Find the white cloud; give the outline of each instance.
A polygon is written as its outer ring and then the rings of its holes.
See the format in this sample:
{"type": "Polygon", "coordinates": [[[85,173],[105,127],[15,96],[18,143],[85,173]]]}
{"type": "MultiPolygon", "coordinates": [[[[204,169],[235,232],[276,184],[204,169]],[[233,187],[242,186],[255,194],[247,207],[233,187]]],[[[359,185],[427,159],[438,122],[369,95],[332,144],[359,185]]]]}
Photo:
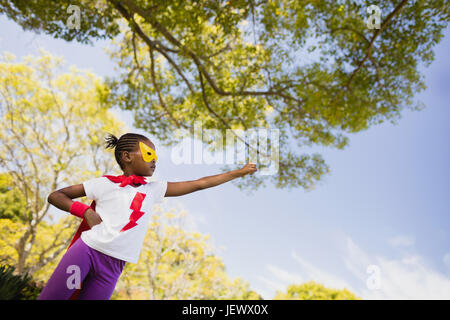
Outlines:
{"type": "Polygon", "coordinates": [[[388,242],[394,247],[409,247],[414,245],[415,241],[413,237],[404,235],[399,235],[388,239],[388,242]]]}
{"type": "Polygon", "coordinates": [[[304,276],[306,282],[312,280],[316,282],[321,283],[330,288],[342,289],[346,288],[349,290],[354,292],[351,285],[348,282],[332,273],[319,268],[301,257],[293,251],[292,251],[291,255],[294,259],[300,266],[300,271],[304,276]]]}
{"type": "Polygon", "coordinates": [[[294,251],[292,251],[291,256],[299,265],[297,272],[290,272],[271,264],[266,265],[266,270],[270,273],[270,277],[256,276],[257,279],[261,281],[266,288],[271,290],[271,293],[265,290],[263,295],[260,291],[258,291],[263,297],[265,299],[273,299],[277,290],[285,293],[288,285],[295,284],[299,284],[313,280],[323,284],[329,288],[343,289],[346,288],[351,291],[355,292],[349,283],[324,270],[321,270],[312,264],[303,259],[294,251]]]}
{"type": "MultiPolygon", "coordinates": [[[[333,268],[338,262],[334,261],[329,264],[330,268],[325,268],[309,262],[293,250],[291,256],[300,266],[296,272],[289,272],[280,267],[269,264],[265,268],[271,275],[264,277],[260,276],[256,277],[264,284],[266,288],[271,289],[273,293],[270,298],[274,297],[274,291],[279,290],[285,292],[288,285],[294,283],[302,283],[312,280],[323,284],[329,288],[341,289],[346,288],[364,299],[424,299],[450,299],[450,278],[436,270],[420,255],[408,253],[403,253],[397,258],[389,258],[379,255],[370,254],[358,246],[350,237],[346,237],[345,245],[341,248],[344,266],[352,273],[345,276],[335,273],[333,268]],[[375,278],[379,286],[375,289],[369,289],[375,278]],[[375,270],[379,270],[379,274],[374,273],[367,267],[376,266],[375,270]]],[[[411,245],[414,241],[397,238],[397,242],[390,240],[391,244],[411,245]]],[[[443,259],[446,265],[450,267],[450,254],[446,254],[443,259]]]]}
{"type": "Polygon", "coordinates": [[[357,292],[365,299],[450,299],[450,279],[432,268],[422,257],[416,254],[408,254],[396,259],[391,259],[381,256],[370,255],[360,248],[348,236],[347,241],[347,251],[348,255],[345,259],[346,266],[352,271],[362,284],[357,292]],[[373,290],[368,289],[366,283],[371,274],[366,273],[368,265],[377,265],[380,271],[380,288],[373,290]]]}

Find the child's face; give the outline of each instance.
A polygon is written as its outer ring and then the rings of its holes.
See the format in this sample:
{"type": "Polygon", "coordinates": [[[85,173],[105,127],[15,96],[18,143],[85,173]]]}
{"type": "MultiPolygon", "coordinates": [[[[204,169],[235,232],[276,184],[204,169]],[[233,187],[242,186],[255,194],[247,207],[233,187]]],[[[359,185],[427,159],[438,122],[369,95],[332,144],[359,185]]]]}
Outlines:
{"type": "Polygon", "coordinates": [[[152,176],[156,168],[156,161],[157,159],[155,154],[155,145],[149,140],[147,140],[138,142],[137,150],[130,153],[131,162],[130,166],[135,175],[146,176],[152,176]],[[152,150],[148,149],[149,146],[152,150]]]}

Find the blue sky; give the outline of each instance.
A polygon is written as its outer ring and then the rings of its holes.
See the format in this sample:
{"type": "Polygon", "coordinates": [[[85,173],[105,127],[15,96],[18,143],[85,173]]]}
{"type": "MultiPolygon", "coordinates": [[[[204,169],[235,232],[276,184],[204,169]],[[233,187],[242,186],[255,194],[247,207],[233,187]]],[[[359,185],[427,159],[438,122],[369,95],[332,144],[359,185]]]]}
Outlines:
{"type": "MultiPolygon", "coordinates": [[[[319,149],[331,168],[331,174],[325,177],[314,190],[307,192],[301,189],[281,190],[269,185],[248,196],[230,183],[177,198],[166,198],[164,206],[183,208],[189,213],[190,227],[210,236],[217,249],[215,253],[223,259],[227,272],[232,278],[239,277],[249,282],[252,288],[268,299],[272,298],[276,290],[285,290],[288,284],[313,280],[335,288],[347,288],[366,299],[437,298],[450,299],[450,196],[450,171],[449,167],[450,153],[450,111],[447,104],[450,99],[450,29],[446,29],[444,40],[435,48],[436,58],[430,67],[422,69],[428,89],[415,97],[428,107],[419,112],[405,111],[397,125],[387,123],[373,127],[366,131],[350,136],[350,145],[343,150],[319,149]],[[379,271],[380,286],[374,290],[366,282],[372,275],[366,272],[369,265],[375,265],[379,271]]],[[[31,54],[37,55],[39,47],[64,58],[67,64],[91,70],[99,76],[112,75],[114,66],[102,49],[106,42],[98,42],[93,46],[71,43],[24,31],[14,23],[0,15],[0,53],[11,52],[19,58],[31,54]]],[[[191,180],[219,173],[219,165],[175,165],[170,160],[171,150],[158,146],[159,165],[155,177],[171,181],[191,180]]],[[[116,111],[134,132],[146,133],[132,127],[132,116],[128,113],[116,111]]],[[[158,145],[158,137],[151,137],[158,145]]]]}

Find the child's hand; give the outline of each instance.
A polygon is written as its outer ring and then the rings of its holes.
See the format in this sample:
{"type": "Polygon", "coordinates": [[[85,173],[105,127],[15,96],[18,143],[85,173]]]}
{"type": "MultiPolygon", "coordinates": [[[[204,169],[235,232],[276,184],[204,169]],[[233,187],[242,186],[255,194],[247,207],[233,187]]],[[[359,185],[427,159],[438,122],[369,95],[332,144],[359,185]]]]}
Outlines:
{"type": "Polygon", "coordinates": [[[256,164],[251,163],[247,163],[243,168],[239,170],[241,175],[239,176],[243,177],[248,174],[252,174],[257,171],[256,164]]]}
{"type": "Polygon", "coordinates": [[[96,225],[101,223],[102,221],[99,214],[90,208],[86,210],[86,211],[84,214],[84,219],[85,217],[86,221],[90,228],[91,228],[96,225]]]}

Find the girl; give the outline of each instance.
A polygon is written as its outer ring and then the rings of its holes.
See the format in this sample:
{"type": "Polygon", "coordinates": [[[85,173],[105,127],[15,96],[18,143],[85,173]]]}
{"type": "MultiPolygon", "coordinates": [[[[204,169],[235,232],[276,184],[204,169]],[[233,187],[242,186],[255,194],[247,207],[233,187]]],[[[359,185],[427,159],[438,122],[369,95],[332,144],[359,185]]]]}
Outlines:
{"type": "Polygon", "coordinates": [[[156,168],[156,160],[155,145],[143,135],[128,132],[118,139],[110,133],[106,139],[106,148],[115,148],[114,156],[124,175],[116,176],[106,175],[52,192],[47,199],[49,203],[60,209],[82,218],[83,222],[64,256],[62,258],[40,295],[38,299],[69,299],[81,285],[78,299],[110,299],[118,279],[126,262],[137,263],[140,252],[148,227],[152,206],[164,197],[180,196],[222,184],[231,180],[258,171],[255,164],[247,164],[241,169],[206,177],[191,181],[176,182],[158,181],[146,181],[146,177],[152,176],[156,168]],[[88,206],[72,199],[86,196],[93,200],[92,206],[88,206]]]}

